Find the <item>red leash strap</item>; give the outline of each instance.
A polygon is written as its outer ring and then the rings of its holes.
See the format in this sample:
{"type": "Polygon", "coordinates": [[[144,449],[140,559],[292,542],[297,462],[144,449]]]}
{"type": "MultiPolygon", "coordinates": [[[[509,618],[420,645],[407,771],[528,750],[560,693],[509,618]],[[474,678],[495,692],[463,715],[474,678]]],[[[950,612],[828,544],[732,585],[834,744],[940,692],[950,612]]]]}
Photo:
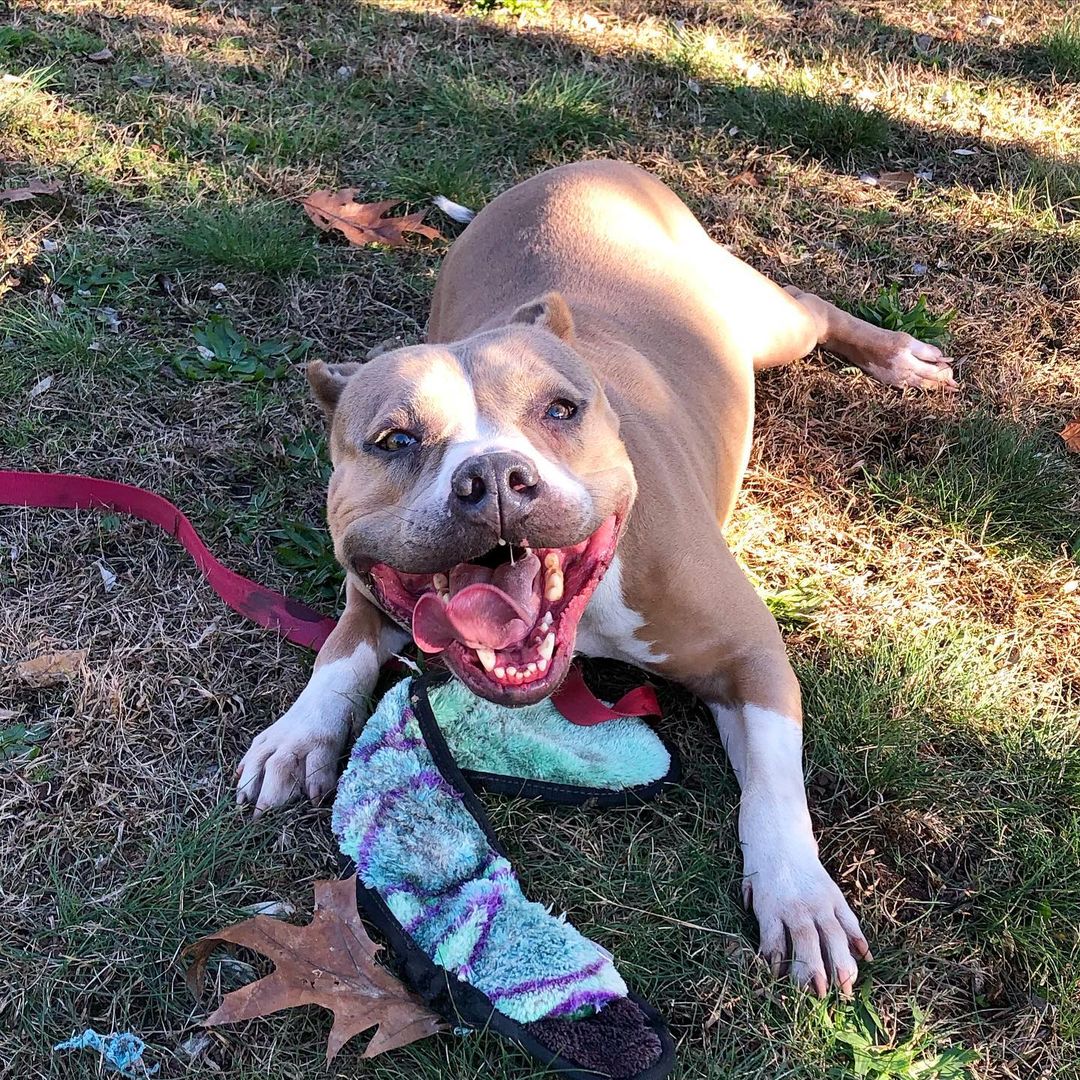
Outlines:
{"type": "MultiPolygon", "coordinates": [[[[283,596],[232,571],[215,558],[187,518],[177,507],[161,496],[141,488],[112,481],[78,475],[37,473],[0,470],[0,505],[45,508],[110,510],[135,516],[159,527],[175,538],[192,557],[213,590],[227,606],[262,627],[276,631],[292,643],[318,650],[336,625],[336,621],[298,601],[283,596]]],[[[610,708],[597,699],[587,687],[579,669],[573,665],[563,685],[551,698],[559,712],[574,724],[589,726],[620,717],[661,715],[654,688],[644,685],[631,691],[610,708]]]]}
{"type": "Polygon", "coordinates": [[[586,685],[579,667],[575,663],[570,669],[562,685],[551,698],[552,703],[566,719],[579,726],[591,726],[622,717],[662,716],[661,710],[655,690],[652,686],[645,684],[632,689],[610,707],[598,699],[586,685]]]}
{"type": "Polygon", "coordinates": [[[0,505],[49,508],[109,510],[132,515],[160,527],[180,542],[192,557],[214,591],[231,608],[262,627],[276,631],[291,642],[317,650],[335,627],[336,621],[297,601],[287,598],[248,579],[226,567],[213,556],[186,516],[169,501],[158,495],[137,487],[106,480],[76,475],[0,471],[0,505]]]}

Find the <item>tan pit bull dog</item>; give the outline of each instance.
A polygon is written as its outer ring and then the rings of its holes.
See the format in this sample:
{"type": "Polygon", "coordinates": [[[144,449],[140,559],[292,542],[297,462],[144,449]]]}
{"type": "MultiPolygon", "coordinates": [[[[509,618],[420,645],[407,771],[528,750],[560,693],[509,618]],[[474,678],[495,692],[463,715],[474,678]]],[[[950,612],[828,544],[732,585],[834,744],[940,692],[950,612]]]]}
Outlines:
{"type": "Polygon", "coordinates": [[[287,714],[257,737],[239,767],[239,800],[262,812],[303,792],[317,800],[332,790],[357,707],[370,695],[380,666],[412,636],[423,651],[438,654],[475,693],[510,706],[536,702],[558,688],[575,651],[632,663],[687,687],[709,704],[741,788],[739,836],[744,858],[743,894],[759,921],[762,951],[774,968],[824,996],[830,981],[846,995],[869,951],[857,919],[819,860],[802,780],[800,691],[775,622],[725,546],[723,532],[747,464],[754,412],[754,371],[803,358],[819,344],[893,386],[954,387],[949,359],[909,336],[873,327],[811,294],[776,286],[711,240],[685,205],[665,185],[628,163],[597,161],[556,168],[516,186],[489,204],[453,244],[437,282],[426,344],[392,350],[366,363],[309,364],[309,380],[330,421],[329,528],[348,579],[345,614],[319,654],[310,683],[287,714]]]}

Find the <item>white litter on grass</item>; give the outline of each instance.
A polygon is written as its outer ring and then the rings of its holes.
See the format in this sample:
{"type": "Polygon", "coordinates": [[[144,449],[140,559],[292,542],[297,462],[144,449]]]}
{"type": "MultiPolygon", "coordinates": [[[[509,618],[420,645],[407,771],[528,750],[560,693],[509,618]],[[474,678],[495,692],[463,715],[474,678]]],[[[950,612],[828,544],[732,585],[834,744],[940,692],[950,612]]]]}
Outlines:
{"type": "Polygon", "coordinates": [[[297,909],[291,904],[285,901],[278,901],[270,900],[246,905],[242,910],[253,915],[263,915],[276,918],[281,918],[295,914],[297,909]]]}
{"type": "Polygon", "coordinates": [[[54,375],[47,375],[38,381],[31,389],[28,394],[28,399],[32,400],[48,391],[54,383],[54,375]]]}
{"type": "Polygon", "coordinates": [[[228,290],[224,282],[218,282],[210,286],[209,291],[215,295],[224,295],[228,290]]]}
{"type": "Polygon", "coordinates": [[[59,249],[59,244],[55,241],[45,238],[41,242],[42,251],[46,254],[55,254],[59,249]]]}
{"type": "Polygon", "coordinates": [[[440,194],[435,196],[432,201],[436,207],[453,220],[465,224],[470,222],[476,217],[476,212],[460,204],[455,202],[440,194]]]}
{"type": "Polygon", "coordinates": [[[922,170],[916,171],[914,175],[917,180],[925,182],[931,182],[933,178],[933,174],[932,170],[926,169],[922,170]]]}
{"type": "Polygon", "coordinates": [[[859,177],[860,182],[869,186],[878,186],[879,182],[876,175],[869,173],[861,173],[859,177]]]}
{"type": "Polygon", "coordinates": [[[103,586],[106,593],[110,593],[115,589],[117,582],[117,576],[107,565],[104,561],[99,559],[96,563],[98,569],[101,576],[103,586]]]}
{"type": "Polygon", "coordinates": [[[979,153],[977,149],[960,147],[962,148],[954,148],[952,151],[953,154],[959,156],[973,156],[979,153]]]}

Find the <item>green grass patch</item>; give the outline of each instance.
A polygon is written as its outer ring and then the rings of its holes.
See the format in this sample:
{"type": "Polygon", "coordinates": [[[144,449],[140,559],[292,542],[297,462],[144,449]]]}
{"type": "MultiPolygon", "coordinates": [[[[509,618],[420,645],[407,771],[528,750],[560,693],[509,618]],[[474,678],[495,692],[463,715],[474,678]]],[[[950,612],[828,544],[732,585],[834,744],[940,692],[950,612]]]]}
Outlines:
{"type": "Polygon", "coordinates": [[[932,516],[949,525],[962,528],[980,541],[1017,546],[1040,554],[1054,555],[1066,547],[1074,558],[1080,557],[1080,513],[1077,509],[1078,473],[1047,433],[1033,432],[981,412],[960,419],[949,432],[944,445],[933,450],[930,460],[906,450],[892,451],[881,465],[866,472],[867,483],[874,497],[900,525],[912,513],[932,516]]]}
{"type": "Polygon", "coordinates": [[[248,273],[279,277],[294,273],[307,274],[319,269],[314,236],[298,206],[288,203],[264,203],[239,207],[198,205],[188,210],[179,222],[161,230],[166,242],[172,245],[171,262],[176,266],[191,269],[202,269],[210,266],[248,273]]]}
{"type": "Polygon", "coordinates": [[[542,152],[573,152],[614,137],[624,127],[613,111],[613,84],[604,77],[568,70],[555,70],[519,89],[507,82],[469,75],[449,79],[444,71],[430,86],[423,110],[434,114],[449,127],[498,146],[524,164],[542,152]]]}
{"type": "Polygon", "coordinates": [[[1071,81],[1080,79],[1080,16],[1070,15],[1043,37],[1040,43],[1043,54],[1051,72],[1060,78],[1071,81]]]}
{"type": "Polygon", "coordinates": [[[893,142],[893,129],[888,117],[879,110],[858,103],[850,98],[833,93],[812,94],[796,87],[773,84],[761,87],[732,85],[727,88],[732,100],[725,110],[731,122],[771,146],[803,152],[846,166],[880,158],[893,142]]]}

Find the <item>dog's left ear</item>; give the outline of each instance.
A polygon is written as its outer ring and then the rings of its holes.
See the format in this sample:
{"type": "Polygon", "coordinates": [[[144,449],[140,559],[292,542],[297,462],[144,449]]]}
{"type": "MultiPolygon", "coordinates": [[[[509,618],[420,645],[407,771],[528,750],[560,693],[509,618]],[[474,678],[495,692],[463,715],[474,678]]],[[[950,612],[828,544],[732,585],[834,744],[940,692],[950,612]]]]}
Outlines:
{"type": "Polygon", "coordinates": [[[571,342],[574,336],[574,321],[569,307],[563,296],[559,292],[551,291],[520,307],[515,312],[511,322],[540,326],[564,341],[571,342]]]}
{"type": "Polygon", "coordinates": [[[347,362],[328,364],[320,360],[313,360],[306,365],[306,375],[314,396],[322,408],[328,421],[332,421],[337,404],[349,380],[363,365],[358,362],[347,362]]]}

